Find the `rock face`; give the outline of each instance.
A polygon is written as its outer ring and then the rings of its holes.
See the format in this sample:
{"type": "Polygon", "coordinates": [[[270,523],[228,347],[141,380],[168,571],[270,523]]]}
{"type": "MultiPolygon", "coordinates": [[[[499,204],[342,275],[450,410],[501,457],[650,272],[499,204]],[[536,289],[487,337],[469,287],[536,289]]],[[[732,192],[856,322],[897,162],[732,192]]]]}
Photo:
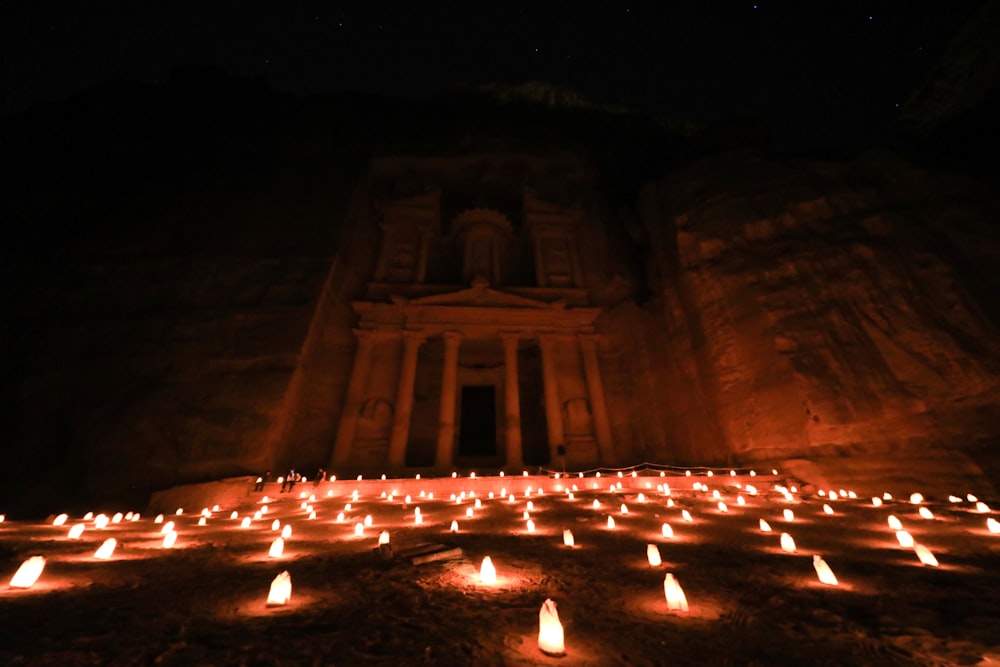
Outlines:
{"type": "Polygon", "coordinates": [[[654,301],[643,311],[623,311],[615,329],[624,348],[633,330],[642,330],[631,372],[644,385],[638,402],[661,407],[662,425],[648,431],[653,451],[682,453],[685,458],[756,460],[785,457],[916,451],[937,447],[962,447],[975,450],[996,439],[1000,384],[994,270],[998,260],[995,231],[979,233],[996,219],[995,205],[983,190],[913,167],[884,155],[874,155],[849,163],[806,161],[786,163],[748,158],[705,161],[645,186],[638,207],[654,301]]]}
{"type": "MultiPolygon", "coordinates": [[[[681,166],[650,154],[670,142],[623,116],[575,115],[576,144],[522,115],[513,123],[530,138],[519,142],[493,136],[511,110],[478,122],[471,114],[426,113],[422,120],[389,103],[372,115],[365,104],[295,105],[252,88],[238,96],[239,113],[200,83],[194,94],[159,91],[148,105],[128,106],[145,95],[126,91],[80,116],[79,129],[51,136],[67,119],[51,108],[34,129],[7,122],[3,135],[19,167],[4,215],[33,240],[12,239],[4,249],[3,279],[4,461],[0,508],[56,506],[63,498],[144,495],[154,488],[295,466],[308,474],[329,461],[350,371],[356,313],[349,306],[369,280],[378,235],[359,239],[368,267],[343,250],[349,211],[360,208],[371,154],[441,156],[446,160],[485,149],[548,161],[558,146],[595,173],[588,214],[603,230],[586,288],[602,311],[594,324],[616,462],[728,463],[870,454],[910,457],[935,449],[961,449],[981,467],[994,470],[1000,425],[999,207],[989,188],[972,179],[924,171],[889,155],[874,154],[851,161],[782,160],[720,154],[681,166]],[[433,129],[409,145],[404,139],[418,121],[433,129]],[[146,129],[125,131],[128,116],[143,117],[146,129]],[[612,139],[604,130],[619,123],[628,127],[612,139]],[[42,152],[31,137],[51,137],[42,152]]],[[[474,191],[475,172],[461,171],[474,191]]]]}

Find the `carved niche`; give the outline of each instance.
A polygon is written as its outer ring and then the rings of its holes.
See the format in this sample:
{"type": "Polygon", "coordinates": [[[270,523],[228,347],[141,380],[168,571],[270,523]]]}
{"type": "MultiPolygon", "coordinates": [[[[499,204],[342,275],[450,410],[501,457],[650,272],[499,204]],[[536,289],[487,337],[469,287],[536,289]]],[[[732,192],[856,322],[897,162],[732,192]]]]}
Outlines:
{"type": "Polygon", "coordinates": [[[428,250],[432,237],[440,231],[440,191],[434,191],[427,194],[398,200],[376,202],[375,207],[383,218],[379,224],[382,231],[382,241],[374,278],[376,282],[400,284],[415,284],[424,282],[426,271],[428,250]]]}
{"type": "Polygon", "coordinates": [[[508,219],[497,211],[490,209],[477,208],[464,211],[454,218],[451,226],[452,232],[459,241],[463,251],[463,280],[470,283],[500,285],[502,272],[502,262],[507,241],[513,234],[512,227],[508,219]]]}
{"type": "Polygon", "coordinates": [[[583,286],[582,270],[579,260],[577,244],[578,231],[582,222],[584,213],[579,209],[555,205],[525,194],[525,217],[534,247],[536,276],[539,287],[578,288],[583,286]]]}

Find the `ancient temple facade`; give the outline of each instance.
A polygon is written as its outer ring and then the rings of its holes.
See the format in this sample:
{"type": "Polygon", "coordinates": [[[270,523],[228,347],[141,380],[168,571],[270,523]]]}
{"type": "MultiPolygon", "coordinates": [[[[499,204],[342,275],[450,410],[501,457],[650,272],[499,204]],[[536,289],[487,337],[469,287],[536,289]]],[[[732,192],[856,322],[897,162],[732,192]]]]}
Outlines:
{"type": "Polygon", "coordinates": [[[350,306],[350,343],[339,350],[350,355],[349,372],[341,357],[343,384],[330,461],[331,470],[475,469],[549,466],[578,468],[616,462],[596,323],[602,311],[591,296],[604,278],[599,267],[601,228],[593,213],[562,188],[553,201],[531,186],[532,182],[551,183],[553,165],[487,160],[471,165],[433,161],[388,159],[374,163],[369,182],[360,197],[355,233],[337,261],[352,268],[337,286],[350,306]],[[473,179],[463,175],[471,166],[486,174],[473,179]]]}

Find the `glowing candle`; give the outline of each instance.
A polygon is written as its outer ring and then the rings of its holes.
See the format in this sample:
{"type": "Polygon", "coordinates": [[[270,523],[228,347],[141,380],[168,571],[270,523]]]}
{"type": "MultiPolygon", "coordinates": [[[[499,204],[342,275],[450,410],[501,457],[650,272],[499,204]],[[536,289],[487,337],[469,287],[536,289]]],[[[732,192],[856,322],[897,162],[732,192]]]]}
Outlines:
{"type": "Polygon", "coordinates": [[[568,529],[563,529],[563,541],[565,546],[570,547],[575,546],[575,542],[574,537],[572,531],[568,529]]]}
{"type": "Polygon", "coordinates": [[[914,546],[914,542],[913,538],[910,533],[904,530],[899,530],[895,533],[900,546],[904,547],[909,548],[914,546]]]}
{"type": "Polygon", "coordinates": [[[916,544],[914,547],[915,552],[920,561],[924,565],[934,567],[938,567],[939,564],[936,558],[928,548],[921,544],[916,544]]]}
{"type": "Polygon", "coordinates": [[[311,511],[308,516],[308,520],[315,520],[317,516],[317,514],[315,510],[311,511]]]}
{"type": "Polygon", "coordinates": [[[291,524],[287,524],[282,528],[281,537],[285,539],[289,539],[292,535],[292,529],[290,525],[291,524]]]}
{"type": "Polygon", "coordinates": [[[345,515],[344,512],[339,512],[337,516],[335,521],[338,523],[342,523],[345,519],[345,515]]]}
{"type": "Polygon", "coordinates": [[[450,532],[458,532],[459,528],[459,525],[456,519],[451,522],[450,528],[450,532]]]}
{"type": "Polygon", "coordinates": [[[167,521],[162,527],[160,531],[161,534],[166,534],[174,530],[175,526],[174,521],[167,521]]]}
{"type": "Polygon", "coordinates": [[[111,523],[116,524],[118,524],[123,520],[124,516],[121,512],[119,512],[114,514],[111,520],[111,523]]]}
{"type": "Polygon", "coordinates": [[[373,519],[371,515],[366,515],[364,519],[364,526],[367,527],[371,527],[373,524],[373,519]]]}
{"type": "Polygon", "coordinates": [[[239,519],[239,514],[237,511],[233,511],[230,516],[231,521],[232,520],[236,520],[238,517],[239,519]]]}
{"type": "Polygon", "coordinates": [[[882,504],[882,499],[878,497],[871,497],[871,502],[874,507],[880,507],[882,504]]]}
{"type": "Polygon", "coordinates": [[[651,567],[659,567],[662,563],[661,556],[657,545],[653,544],[647,544],[647,559],[651,567]]]}
{"type": "Polygon", "coordinates": [[[737,499],[737,504],[741,506],[744,506],[746,502],[743,496],[742,495],[738,495],[736,501],[737,499]]]}
{"type": "Polygon", "coordinates": [[[640,492],[637,496],[636,501],[642,503],[646,502],[646,500],[644,494],[640,492]]]}
{"type": "Polygon", "coordinates": [[[893,515],[888,515],[887,520],[888,526],[893,530],[898,531],[904,529],[899,519],[893,515]]]}
{"type": "Polygon", "coordinates": [[[279,558],[283,555],[284,539],[280,536],[273,540],[269,549],[268,556],[271,558],[279,558]]]}
{"type": "Polygon", "coordinates": [[[831,569],[822,557],[818,555],[814,555],[813,560],[813,564],[819,579],[821,583],[834,586],[838,586],[838,581],[831,569]]]}
{"type": "Polygon", "coordinates": [[[276,531],[280,529],[281,525],[280,520],[276,519],[274,519],[271,525],[271,529],[272,531],[276,531]]]}
{"type": "Polygon", "coordinates": [[[496,583],[496,571],[491,559],[488,555],[483,558],[480,570],[480,583],[487,585],[492,585],[496,583]]]}
{"type": "Polygon", "coordinates": [[[535,531],[535,525],[533,521],[529,519],[526,523],[526,528],[528,533],[534,533],[535,531]]]}
{"type": "Polygon", "coordinates": [[[593,509],[598,509],[600,508],[600,504],[598,500],[595,498],[592,504],[593,509]]]}
{"type": "Polygon", "coordinates": [[[987,527],[990,533],[995,534],[1000,534],[1000,522],[999,522],[992,518],[987,518],[987,527]]]}
{"type": "Polygon", "coordinates": [[[949,502],[954,503],[959,503],[963,502],[961,498],[957,496],[953,495],[949,495],[948,498],[949,502]]]}
{"type": "Polygon", "coordinates": [[[688,510],[684,509],[683,511],[682,509],[682,516],[683,520],[689,522],[693,522],[693,518],[688,510]]]}
{"type": "Polygon", "coordinates": [[[530,519],[530,514],[528,511],[524,511],[522,516],[523,520],[527,520],[530,519]]]}
{"type": "Polygon", "coordinates": [[[664,588],[668,609],[676,611],[689,611],[688,605],[685,594],[672,573],[666,573],[664,581],[664,588]]]}
{"type": "Polygon", "coordinates": [[[910,496],[910,504],[918,504],[922,503],[924,499],[921,493],[912,493],[910,496]]]}
{"type": "Polygon", "coordinates": [[[207,524],[207,519],[204,517],[200,517],[197,525],[200,526],[206,526],[207,524]]]}
{"type": "Polygon", "coordinates": [[[182,516],[184,511],[182,507],[178,507],[175,512],[175,515],[180,516],[181,514],[182,516]]]}
{"type": "Polygon", "coordinates": [[[527,501],[526,506],[527,511],[532,511],[534,510],[534,506],[532,501],[527,501]]]}
{"type": "Polygon", "coordinates": [[[929,508],[923,506],[919,508],[918,512],[921,517],[929,520],[934,519],[934,515],[929,508]]]}
{"type": "Polygon", "coordinates": [[[767,521],[763,519],[759,519],[759,527],[761,532],[771,532],[771,528],[767,521]]]}
{"type": "Polygon", "coordinates": [[[364,532],[364,524],[360,522],[355,524],[354,531],[354,535],[358,537],[362,536],[364,532]]]}
{"type": "Polygon", "coordinates": [[[22,588],[26,589],[31,587],[36,583],[45,567],[46,561],[44,557],[40,556],[33,556],[24,561],[20,566],[11,579],[9,585],[15,588],[22,588]]]}
{"type": "Polygon", "coordinates": [[[823,510],[825,514],[830,515],[834,514],[834,512],[832,508],[829,504],[824,504],[823,506],[823,510]]]}
{"type": "Polygon", "coordinates": [[[786,552],[791,553],[796,553],[796,546],[794,540],[790,534],[786,533],[782,533],[780,539],[781,548],[786,552]]]}
{"type": "Polygon", "coordinates": [[[244,529],[247,529],[251,527],[251,523],[252,521],[251,517],[244,517],[241,522],[240,527],[244,529]]]}
{"type": "Polygon", "coordinates": [[[794,514],[792,510],[787,508],[783,510],[783,517],[786,522],[790,522],[794,521],[794,514]]]}
{"type": "Polygon", "coordinates": [[[95,527],[99,529],[105,529],[108,525],[110,521],[106,515],[102,513],[96,516],[94,520],[95,527]]]}
{"type": "Polygon", "coordinates": [[[539,626],[538,645],[540,650],[547,655],[560,656],[565,654],[564,631],[559,619],[555,603],[550,599],[546,599],[539,612],[539,626]]]}
{"type": "Polygon", "coordinates": [[[627,505],[623,504],[621,504],[620,511],[620,513],[624,515],[628,513],[628,509],[627,505]]]}
{"type": "Polygon", "coordinates": [[[727,513],[728,511],[728,506],[723,501],[719,501],[718,504],[718,508],[720,512],[727,513]]]}
{"type": "Polygon", "coordinates": [[[977,497],[971,493],[970,493],[968,494],[967,495],[967,500],[974,503],[978,501],[977,497]]]}
{"type": "Polygon", "coordinates": [[[674,532],[672,528],[669,523],[663,523],[661,527],[661,533],[663,537],[671,538],[674,537],[674,532]]]}
{"type": "Polygon", "coordinates": [[[285,605],[290,601],[291,593],[291,580],[288,571],[283,571],[272,580],[267,599],[267,605],[285,605]]]}
{"type": "Polygon", "coordinates": [[[607,528],[610,529],[614,529],[615,527],[615,522],[613,518],[614,517],[608,516],[607,523],[607,528]]]}
{"type": "Polygon", "coordinates": [[[260,510],[256,510],[254,514],[252,518],[254,519],[252,520],[260,520],[262,517],[262,513],[260,510]]]}
{"type": "Polygon", "coordinates": [[[481,509],[482,505],[481,501],[478,497],[475,501],[474,505],[475,509],[481,509]]]}
{"type": "MultiPolygon", "coordinates": [[[[94,512],[88,512],[84,515],[83,519],[84,521],[88,521],[92,520],[94,516],[94,512]]],[[[162,522],[162,514],[161,517],[160,521],[162,522]]]]}
{"type": "Polygon", "coordinates": [[[468,518],[472,518],[474,515],[474,511],[472,507],[467,507],[466,510],[465,516],[468,518]]]}
{"type": "Polygon", "coordinates": [[[67,522],[68,518],[68,514],[63,513],[57,516],[53,521],[52,525],[57,527],[63,525],[67,522]]]}
{"type": "Polygon", "coordinates": [[[167,549],[171,548],[175,545],[177,538],[177,531],[171,530],[165,534],[162,544],[162,547],[167,549]]]}
{"type": "Polygon", "coordinates": [[[979,513],[988,513],[991,511],[989,506],[985,503],[977,500],[976,505],[976,511],[979,513]]]}

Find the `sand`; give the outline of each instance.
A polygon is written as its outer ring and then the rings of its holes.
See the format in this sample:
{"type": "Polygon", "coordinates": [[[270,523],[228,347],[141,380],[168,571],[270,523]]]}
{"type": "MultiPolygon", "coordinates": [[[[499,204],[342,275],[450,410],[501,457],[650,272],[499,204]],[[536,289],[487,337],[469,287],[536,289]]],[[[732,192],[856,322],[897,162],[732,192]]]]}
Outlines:
{"type": "MultiPolygon", "coordinates": [[[[99,530],[90,523],[79,541],[65,537],[76,516],[63,527],[9,517],[0,526],[0,665],[1000,665],[1000,536],[988,533],[985,515],[971,503],[931,497],[924,503],[936,518],[920,519],[917,506],[898,498],[874,508],[869,498],[842,499],[794,494],[791,502],[764,480],[754,480],[760,494],[737,497],[748,478],[703,479],[729,507],[722,513],[710,492],[680,489],[686,480],[672,480],[671,507],[651,476],[613,493],[605,479],[537,480],[547,494],[531,497],[536,533],[526,532],[524,493],[513,503],[486,497],[485,487],[505,485],[501,478],[476,480],[482,507],[466,518],[472,497],[457,504],[445,496],[448,483],[437,483],[435,500],[419,497],[420,480],[395,484],[401,492],[390,501],[370,490],[351,503],[351,481],[302,486],[290,495],[269,484],[268,513],[247,530],[229,516],[235,509],[241,518],[259,508],[260,493],[238,507],[223,507],[198,527],[200,507],[164,517],[177,523],[178,542],[166,550],[152,515],[99,530]],[[549,657],[537,649],[538,611],[547,597],[555,601],[565,630],[566,656],[549,657]],[[938,568],[921,565],[911,548],[902,548],[885,521],[891,513],[939,559],[938,568]],[[461,557],[415,566],[398,554],[422,542],[461,548],[461,557]],[[48,563],[38,583],[28,590],[5,586],[23,559],[43,555],[48,563]],[[292,599],[286,607],[265,605],[271,580],[284,569],[292,576],[292,599]],[[690,612],[668,611],[662,585],[665,573],[672,572],[685,591],[690,612]],[[293,527],[282,558],[268,558],[274,518],[293,527]],[[839,587],[819,583],[813,565],[813,554],[822,554],[840,581],[839,587]],[[497,585],[479,583],[479,565],[488,554],[497,568],[497,585]],[[108,536],[120,542],[111,560],[98,562],[92,554],[108,536]],[[298,491],[315,494],[316,520],[308,520],[298,491]],[[388,531],[395,558],[387,558],[376,547],[380,531],[388,531]],[[647,561],[647,544],[658,544],[664,564],[654,568],[647,561]],[[782,531],[794,536],[798,552],[786,554],[778,544],[782,531]],[[356,538],[353,525],[371,514],[374,525],[356,538]],[[556,486],[574,483],[580,486],[572,502],[556,486]],[[563,546],[563,529],[573,531],[576,547],[563,546]],[[414,526],[414,507],[420,506],[425,523],[414,526]],[[673,526],[674,539],[660,534],[664,521],[673,526]],[[758,530],[761,517],[771,523],[771,534],[758,530]],[[785,508],[794,510],[794,522],[781,517],[785,508]],[[350,501],[343,524],[335,519],[350,501]],[[451,520],[459,521],[459,533],[449,532],[451,520]],[[681,509],[688,509],[694,521],[683,521],[681,509]]],[[[452,493],[464,488],[461,479],[452,481],[452,493]]]]}

